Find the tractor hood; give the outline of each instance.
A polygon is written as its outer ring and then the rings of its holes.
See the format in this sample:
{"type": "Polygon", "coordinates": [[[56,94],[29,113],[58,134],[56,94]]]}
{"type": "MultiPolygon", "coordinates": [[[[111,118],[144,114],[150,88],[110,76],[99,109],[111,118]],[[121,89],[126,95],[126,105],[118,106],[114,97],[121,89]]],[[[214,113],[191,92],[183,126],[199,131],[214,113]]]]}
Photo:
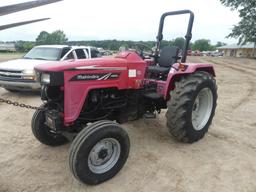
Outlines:
{"type": "Polygon", "coordinates": [[[113,57],[105,57],[92,59],[78,60],[60,61],[52,63],[47,64],[39,65],[35,67],[35,70],[45,72],[54,72],[71,70],[82,69],[86,70],[86,69],[90,70],[94,69],[108,67],[108,68],[113,67],[114,70],[118,68],[119,67],[120,68],[127,67],[127,63],[139,63],[144,62],[139,55],[134,52],[122,52],[113,57]]]}

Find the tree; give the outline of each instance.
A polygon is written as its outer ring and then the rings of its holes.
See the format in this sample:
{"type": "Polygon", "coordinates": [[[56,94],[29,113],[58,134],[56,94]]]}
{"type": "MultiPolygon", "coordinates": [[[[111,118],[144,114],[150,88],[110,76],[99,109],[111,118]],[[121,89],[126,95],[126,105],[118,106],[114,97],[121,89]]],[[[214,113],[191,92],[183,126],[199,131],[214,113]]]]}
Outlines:
{"type": "Polygon", "coordinates": [[[39,45],[46,44],[48,36],[50,35],[48,32],[44,31],[42,31],[38,36],[36,39],[36,44],[39,45]]]}
{"type": "Polygon", "coordinates": [[[63,31],[59,30],[55,31],[54,32],[49,34],[48,32],[44,31],[42,31],[36,39],[36,44],[38,45],[49,44],[47,45],[58,44],[63,44],[67,43],[68,40],[66,36],[63,31]]]}
{"type": "Polygon", "coordinates": [[[66,36],[63,31],[59,30],[55,31],[48,36],[47,41],[48,44],[65,44],[68,40],[66,36]]]}
{"type": "Polygon", "coordinates": [[[20,52],[26,52],[33,48],[35,45],[35,43],[34,42],[24,41],[19,41],[15,43],[16,50],[20,52]]]}
{"type": "Polygon", "coordinates": [[[255,10],[256,5],[256,1],[254,0],[220,0],[223,5],[224,3],[224,5],[232,8],[232,10],[237,9],[241,18],[241,20],[238,24],[233,27],[232,32],[227,36],[229,37],[238,38],[239,40],[238,44],[244,44],[248,42],[254,42],[254,51],[253,56],[256,57],[256,30],[256,8],[255,10]]]}
{"type": "Polygon", "coordinates": [[[200,40],[195,41],[192,48],[194,50],[205,51],[209,51],[214,49],[214,48],[212,45],[211,47],[210,40],[204,39],[198,39],[200,40]]]}
{"type": "Polygon", "coordinates": [[[191,50],[193,49],[194,45],[194,44],[195,43],[191,42],[190,41],[188,49],[191,50]]]}
{"type": "Polygon", "coordinates": [[[183,49],[185,44],[185,39],[183,37],[179,37],[177,38],[173,41],[173,45],[181,49],[183,49]]]}
{"type": "Polygon", "coordinates": [[[216,48],[221,47],[226,45],[228,44],[218,41],[216,45],[215,46],[216,48]]]}

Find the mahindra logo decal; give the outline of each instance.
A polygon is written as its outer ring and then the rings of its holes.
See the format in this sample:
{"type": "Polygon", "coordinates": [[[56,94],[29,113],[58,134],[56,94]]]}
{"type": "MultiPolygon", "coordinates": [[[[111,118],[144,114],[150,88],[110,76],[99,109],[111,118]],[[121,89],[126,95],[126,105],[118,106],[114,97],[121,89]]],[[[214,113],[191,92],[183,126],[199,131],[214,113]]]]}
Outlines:
{"type": "Polygon", "coordinates": [[[120,75],[120,73],[104,73],[102,74],[79,74],[71,78],[70,81],[81,81],[96,80],[105,80],[114,79],[118,79],[120,75]]]}

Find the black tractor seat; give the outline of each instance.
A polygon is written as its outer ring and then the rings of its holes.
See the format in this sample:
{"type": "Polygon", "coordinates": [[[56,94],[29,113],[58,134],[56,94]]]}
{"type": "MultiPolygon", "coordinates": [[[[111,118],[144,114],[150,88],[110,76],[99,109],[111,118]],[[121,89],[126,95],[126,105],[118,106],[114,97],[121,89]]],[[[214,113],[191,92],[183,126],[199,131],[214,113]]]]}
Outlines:
{"type": "Polygon", "coordinates": [[[179,48],[174,46],[167,46],[163,48],[162,48],[160,52],[160,56],[158,60],[158,65],[153,66],[149,66],[147,69],[147,72],[152,73],[158,73],[163,75],[164,74],[168,74],[170,69],[173,64],[177,62],[178,59],[180,59],[178,56],[179,52],[179,48]]]}

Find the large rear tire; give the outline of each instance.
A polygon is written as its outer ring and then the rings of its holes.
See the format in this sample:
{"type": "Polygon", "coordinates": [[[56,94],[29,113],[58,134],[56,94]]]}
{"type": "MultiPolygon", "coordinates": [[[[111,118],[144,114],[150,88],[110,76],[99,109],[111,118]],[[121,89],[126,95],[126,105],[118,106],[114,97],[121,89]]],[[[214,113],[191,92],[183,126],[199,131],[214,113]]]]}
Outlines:
{"type": "Polygon", "coordinates": [[[170,92],[170,99],[168,102],[168,109],[166,114],[167,120],[167,125],[171,134],[178,140],[182,142],[188,143],[192,143],[197,141],[204,137],[208,130],[213,118],[215,111],[217,99],[217,87],[216,82],[213,76],[205,71],[200,71],[184,77],[175,83],[175,89],[170,92]]]}
{"type": "Polygon", "coordinates": [[[103,182],[110,179],[116,175],[121,169],[124,165],[128,157],[129,153],[130,143],[128,135],[118,124],[111,121],[104,120],[93,123],[86,127],[77,135],[70,148],[69,161],[70,168],[75,178],[86,184],[95,185],[103,182]]]}
{"type": "Polygon", "coordinates": [[[54,132],[48,127],[45,124],[45,118],[44,111],[40,109],[38,109],[34,114],[31,122],[32,132],[36,139],[42,143],[43,144],[50,146],[59,146],[64,144],[68,142],[68,139],[62,135],[54,132]]]}

